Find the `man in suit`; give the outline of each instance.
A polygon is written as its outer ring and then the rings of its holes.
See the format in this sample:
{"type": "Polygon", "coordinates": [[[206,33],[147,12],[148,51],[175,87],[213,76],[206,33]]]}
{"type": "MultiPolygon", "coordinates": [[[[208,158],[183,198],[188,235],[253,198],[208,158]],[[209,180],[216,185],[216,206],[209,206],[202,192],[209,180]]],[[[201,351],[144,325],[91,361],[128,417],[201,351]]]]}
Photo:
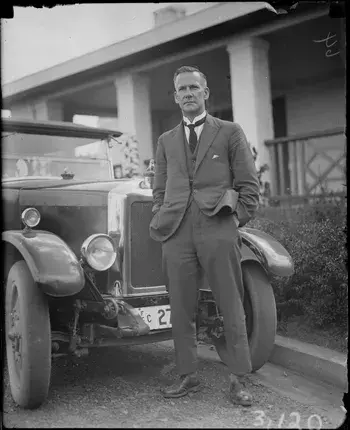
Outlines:
{"type": "Polygon", "coordinates": [[[233,403],[250,406],[252,402],[252,395],[243,389],[239,377],[252,371],[243,304],[244,289],[240,261],[240,243],[238,228],[249,221],[257,209],[259,197],[259,183],[253,157],[243,131],[238,124],[214,118],[206,112],[205,104],[209,97],[206,76],[195,67],[183,66],[174,74],[175,100],[182,112],[183,119],[178,126],[160,136],[157,147],[153,193],[154,200],[153,211],[154,215],[150,224],[150,234],[153,239],[161,242],[165,269],[167,275],[171,309],[171,318],[177,368],[180,375],[179,381],[169,388],[162,390],[164,397],[180,397],[200,388],[197,372],[196,326],[195,319],[197,303],[197,294],[203,272],[208,281],[219,309],[223,316],[225,335],[229,357],[230,397],[233,403]]]}

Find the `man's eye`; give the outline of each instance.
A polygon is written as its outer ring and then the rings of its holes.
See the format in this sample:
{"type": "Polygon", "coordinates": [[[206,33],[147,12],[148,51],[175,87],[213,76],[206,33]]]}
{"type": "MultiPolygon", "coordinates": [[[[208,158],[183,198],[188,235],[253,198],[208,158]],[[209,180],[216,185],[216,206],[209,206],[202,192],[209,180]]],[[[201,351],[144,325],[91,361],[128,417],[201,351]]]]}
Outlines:
{"type": "MultiPolygon", "coordinates": [[[[197,90],[200,88],[197,86],[192,86],[188,87],[190,90],[197,90]]],[[[184,87],[180,87],[178,90],[178,92],[184,91],[187,89],[184,87]]]]}

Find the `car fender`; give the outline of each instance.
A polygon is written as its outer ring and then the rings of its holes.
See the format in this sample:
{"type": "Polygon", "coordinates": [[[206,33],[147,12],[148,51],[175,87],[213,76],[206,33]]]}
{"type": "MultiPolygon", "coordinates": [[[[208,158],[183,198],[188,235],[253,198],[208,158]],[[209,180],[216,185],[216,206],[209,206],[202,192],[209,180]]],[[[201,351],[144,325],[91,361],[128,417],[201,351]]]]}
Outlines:
{"type": "Polygon", "coordinates": [[[241,263],[245,262],[246,261],[252,261],[252,260],[257,262],[261,265],[263,263],[253,251],[244,243],[243,242],[240,248],[241,256],[241,263]]]}
{"type": "Polygon", "coordinates": [[[49,296],[60,297],[71,296],[78,293],[84,288],[85,282],[85,277],[84,272],[75,254],[64,241],[54,234],[46,231],[38,230],[25,229],[23,230],[10,230],[2,233],[2,240],[13,245],[19,252],[27,264],[35,282],[39,284],[43,292],[49,296]]]}
{"type": "MultiPolygon", "coordinates": [[[[255,264],[259,264],[262,268],[264,270],[266,270],[263,263],[257,256],[247,245],[243,243],[240,247],[241,260],[241,264],[242,263],[249,261],[255,261],[255,264]]],[[[211,291],[211,289],[206,277],[204,275],[201,280],[201,286],[200,290],[203,291],[211,291]]]]}
{"type": "Polygon", "coordinates": [[[256,229],[250,228],[241,228],[240,232],[243,244],[249,247],[252,252],[256,254],[258,258],[267,272],[279,276],[291,276],[294,272],[294,266],[292,258],[286,249],[274,238],[266,233],[256,229]]]}

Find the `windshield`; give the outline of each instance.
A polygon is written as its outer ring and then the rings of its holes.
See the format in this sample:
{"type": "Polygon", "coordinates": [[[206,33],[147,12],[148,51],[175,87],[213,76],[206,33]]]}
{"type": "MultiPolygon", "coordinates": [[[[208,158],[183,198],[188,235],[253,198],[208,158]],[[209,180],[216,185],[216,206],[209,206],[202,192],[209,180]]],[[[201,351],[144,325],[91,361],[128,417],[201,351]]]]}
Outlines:
{"type": "Polygon", "coordinates": [[[74,179],[91,180],[104,180],[113,179],[112,169],[112,165],[108,156],[108,144],[106,140],[100,140],[85,138],[55,136],[38,134],[31,134],[3,132],[1,145],[2,155],[2,175],[3,179],[12,178],[29,177],[59,177],[61,180],[61,175],[65,173],[74,174],[74,179]]]}

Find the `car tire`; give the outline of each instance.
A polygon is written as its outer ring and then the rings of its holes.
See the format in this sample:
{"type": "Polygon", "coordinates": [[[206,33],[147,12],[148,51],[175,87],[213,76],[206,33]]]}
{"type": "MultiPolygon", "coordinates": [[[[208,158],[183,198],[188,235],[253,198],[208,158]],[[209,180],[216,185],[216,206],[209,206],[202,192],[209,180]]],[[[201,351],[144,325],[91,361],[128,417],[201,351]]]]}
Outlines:
{"type": "MultiPolygon", "coordinates": [[[[242,272],[245,291],[244,300],[244,307],[246,315],[246,321],[249,345],[251,354],[252,370],[254,372],[260,369],[269,359],[273,350],[275,341],[277,322],[277,315],[275,298],[272,287],[263,268],[258,264],[249,262],[242,264],[242,272]]],[[[225,337],[218,338],[211,338],[222,362],[226,364],[228,359],[225,337]]]]}
{"type": "Polygon", "coordinates": [[[9,272],[6,284],[5,315],[7,362],[11,392],[13,399],[20,407],[32,409],[39,407],[47,398],[50,383],[51,369],[51,333],[49,309],[46,297],[40,290],[33,278],[25,261],[21,260],[13,264],[9,272]]]}

